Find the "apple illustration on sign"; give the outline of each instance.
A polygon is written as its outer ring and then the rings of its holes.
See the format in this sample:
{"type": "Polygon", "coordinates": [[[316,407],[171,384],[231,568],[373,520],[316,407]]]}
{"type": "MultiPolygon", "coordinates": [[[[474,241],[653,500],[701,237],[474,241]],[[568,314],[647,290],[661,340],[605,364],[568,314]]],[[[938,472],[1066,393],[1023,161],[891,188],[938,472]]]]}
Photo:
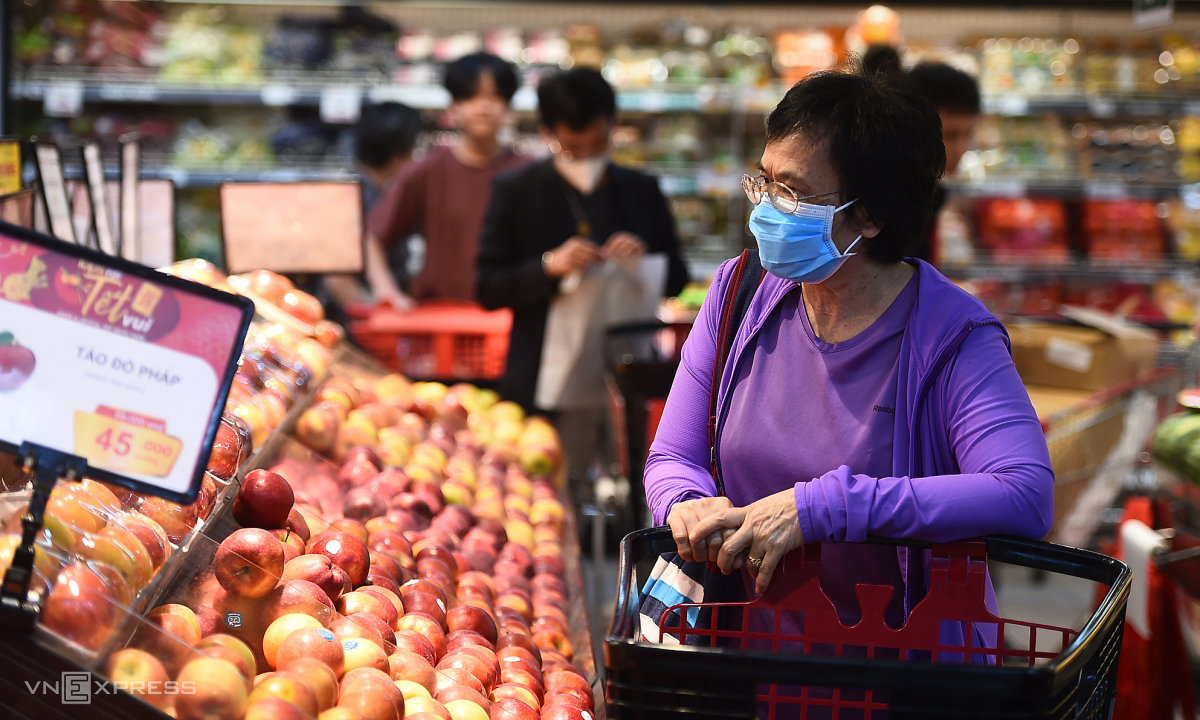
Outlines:
{"type": "Polygon", "coordinates": [[[15,390],[23,384],[33,372],[35,365],[35,357],[32,351],[25,347],[17,344],[15,338],[11,332],[0,332],[0,392],[10,392],[15,390]]]}

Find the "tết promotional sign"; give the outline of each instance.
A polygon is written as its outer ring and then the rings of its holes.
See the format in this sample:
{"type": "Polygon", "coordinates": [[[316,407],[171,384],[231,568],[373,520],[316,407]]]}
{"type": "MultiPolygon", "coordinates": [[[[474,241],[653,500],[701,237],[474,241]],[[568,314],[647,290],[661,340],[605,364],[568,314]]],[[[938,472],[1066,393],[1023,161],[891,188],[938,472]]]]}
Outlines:
{"type": "Polygon", "coordinates": [[[12,450],[25,441],[86,458],[91,476],[185,503],[195,499],[254,308],[250,300],[0,223],[0,445],[12,450]]]}

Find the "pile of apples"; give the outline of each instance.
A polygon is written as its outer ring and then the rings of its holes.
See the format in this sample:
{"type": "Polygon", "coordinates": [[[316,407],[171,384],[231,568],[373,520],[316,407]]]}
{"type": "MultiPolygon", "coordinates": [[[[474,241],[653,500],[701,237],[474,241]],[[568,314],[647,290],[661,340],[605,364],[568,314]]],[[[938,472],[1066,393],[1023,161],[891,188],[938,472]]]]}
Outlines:
{"type": "Polygon", "coordinates": [[[591,720],[595,696],[572,659],[562,550],[565,512],[549,477],[562,460],[558,435],[542,418],[525,419],[518,407],[468,385],[413,384],[394,374],[377,380],[330,377],[303,420],[335,418],[336,428],[319,428],[333,441],[318,443],[340,466],[294,451],[270,469],[247,473],[231,509],[241,528],[219,543],[210,566],[194,577],[179,602],[157,608],[145,620],[164,633],[144,633],[108,660],[109,677],[130,682],[148,677],[200,683],[198,694],[145,697],[177,718],[319,718],[323,720],[591,720]]]}
{"type": "MultiPolygon", "coordinates": [[[[246,428],[236,417],[226,416],[219,426],[213,450],[197,501],[185,506],[156,497],[145,497],[126,489],[87,478],[77,483],[64,481],[53,489],[46,507],[43,528],[36,540],[32,589],[45,595],[40,621],[44,627],[90,651],[98,651],[106,643],[136,597],[157,574],[178,545],[190,534],[199,521],[208,517],[250,453],[251,442],[246,428]]],[[[8,519],[0,536],[0,576],[7,570],[21,541],[21,512],[8,519]]]]}
{"type": "Polygon", "coordinates": [[[242,419],[249,427],[255,444],[260,446],[280,424],[298,397],[308,390],[312,382],[326,374],[333,357],[332,350],[345,338],[341,326],[324,319],[323,309],[314,297],[295,288],[286,277],[264,270],[227,277],[209,262],[202,260],[186,260],[165,268],[165,272],[229,292],[248,295],[271,304],[307,324],[312,334],[280,322],[253,322],[248,332],[237,374],[226,405],[226,410],[242,419]]]}

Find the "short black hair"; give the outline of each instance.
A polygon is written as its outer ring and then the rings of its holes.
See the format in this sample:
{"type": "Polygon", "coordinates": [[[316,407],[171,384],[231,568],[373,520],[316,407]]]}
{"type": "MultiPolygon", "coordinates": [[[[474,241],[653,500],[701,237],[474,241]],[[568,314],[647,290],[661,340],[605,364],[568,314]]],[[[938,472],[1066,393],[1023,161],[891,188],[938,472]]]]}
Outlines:
{"type": "Polygon", "coordinates": [[[901,82],[904,76],[901,59],[897,51],[892,46],[877,44],[869,47],[860,58],[861,70],[864,75],[882,74],[892,82],[901,82]]]}
{"type": "Polygon", "coordinates": [[[941,111],[974,115],[980,114],[981,108],[980,94],[975,80],[967,73],[943,63],[925,62],[914,67],[907,73],[907,81],[913,91],[924,96],[941,111]]]}
{"type": "Polygon", "coordinates": [[[385,167],[394,158],[410,154],[423,127],[423,121],[418,111],[400,103],[387,102],[364,106],[354,130],[354,150],[356,161],[368,167],[378,169],[385,167]]]}
{"type": "Polygon", "coordinates": [[[518,88],[519,84],[518,74],[514,65],[494,55],[480,52],[461,57],[447,65],[444,72],[443,84],[454,101],[468,100],[476,95],[481,77],[486,74],[491,76],[501,97],[510,103],[518,88]]]}
{"type": "Polygon", "coordinates": [[[807,141],[827,141],[832,164],[838,176],[843,201],[858,200],[847,209],[860,222],[868,219],[881,228],[876,238],[864,238],[867,256],[879,262],[894,263],[903,259],[911,245],[924,237],[933,206],[937,184],[945,170],[946,158],[939,115],[931,104],[879,74],[827,71],[811,74],[791,89],[767,118],[767,143],[786,142],[801,133],[807,141]]]}
{"type": "Polygon", "coordinates": [[[542,80],[538,87],[539,117],[541,124],[551,129],[563,122],[574,131],[582,130],[599,118],[614,119],[616,115],[616,97],[612,88],[599,71],[584,66],[551,75],[542,80]]]}

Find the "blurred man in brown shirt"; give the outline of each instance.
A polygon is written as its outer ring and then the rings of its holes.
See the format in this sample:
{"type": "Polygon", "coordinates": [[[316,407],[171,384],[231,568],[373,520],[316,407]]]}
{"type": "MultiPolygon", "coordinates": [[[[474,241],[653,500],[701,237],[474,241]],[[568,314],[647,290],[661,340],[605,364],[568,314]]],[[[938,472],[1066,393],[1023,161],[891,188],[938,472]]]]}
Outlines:
{"type": "Polygon", "coordinates": [[[452,98],[450,110],[460,134],[456,145],[436,147],[423,159],[407,166],[388,184],[367,222],[368,238],[366,276],[376,301],[387,301],[399,309],[411,308],[415,300],[436,298],[475,299],[475,268],[480,230],[490,194],[491,180],[499,173],[522,165],[527,161],[499,144],[497,135],[519,84],[514,66],[493,55],[478,53],[461,58],[446,67],[444,83],[452,98]],[[425,236],[426,255],[423,269],[413,279],[408,293],[400,287],[385,258],[385,249],[403,245],[414,232],[425,236]]]}

